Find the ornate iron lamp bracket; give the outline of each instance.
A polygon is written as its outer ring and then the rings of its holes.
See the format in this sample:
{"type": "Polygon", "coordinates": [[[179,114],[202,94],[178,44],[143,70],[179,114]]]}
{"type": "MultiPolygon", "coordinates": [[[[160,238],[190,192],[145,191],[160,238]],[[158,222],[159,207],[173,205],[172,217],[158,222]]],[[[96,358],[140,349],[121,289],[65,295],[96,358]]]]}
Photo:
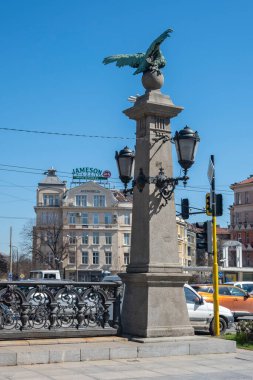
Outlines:
{"type": "Polygon", "coordinates": [[[159,169],[159,174],[154,177],[149,177],[145,176],[142,168],[140,168],[140,172],[136,179],[132,181],[132,188],[128,189],[127,190],[126,186],[123,192],[125,196],[129,193],[132,194],[135,185],[140,192],[142,192],[146,184],[155,184],[156,188],[158,189],[160,194],[165,201],[165,205],[171,199],[176,186],[178,185],[179,181],[183,181],[184,186],[186,185],[189,178],[186,174],[187,174],[187,170],[184,170],[184,176],[180,177],[173,178],[167,177],[164,173],[164,169],[162,168],[159,169]]]}

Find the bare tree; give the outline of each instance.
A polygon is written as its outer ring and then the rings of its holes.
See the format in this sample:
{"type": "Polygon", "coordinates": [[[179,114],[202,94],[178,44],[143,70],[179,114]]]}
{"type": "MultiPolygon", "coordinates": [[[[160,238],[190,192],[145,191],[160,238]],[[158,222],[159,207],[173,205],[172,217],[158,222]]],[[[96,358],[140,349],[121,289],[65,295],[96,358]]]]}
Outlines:
{"type": "Polygon", "coordinates": [[[1,253],[0,254],[0,276],[2,277],[3,275],[7,275],[8,269],[8,258],[1,253]]]}
{"type": "Polygon", "coordinates": [[[69,249],[69,239],[64,239],[63,230],[63,225],[56,222],[51,223],[46,225],[35,226],[30,222],[24,226],[22,233],[24,242],[23,244],[25,252],[32,254],[34,264],[40,264],[43,268],[56,269],[60,269],[62,262],[68,257],[69,249]]]}

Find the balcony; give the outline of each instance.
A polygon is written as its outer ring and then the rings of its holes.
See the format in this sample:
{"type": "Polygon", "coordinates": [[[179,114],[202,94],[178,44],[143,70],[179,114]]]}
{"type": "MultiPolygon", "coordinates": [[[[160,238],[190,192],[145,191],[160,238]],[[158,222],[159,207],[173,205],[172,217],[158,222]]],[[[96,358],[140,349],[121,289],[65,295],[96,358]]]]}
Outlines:
{"type": "Polygon", "coordinates": [[[54,208],[59,208],[60,206],[60,204],[45,204],[42,202],[38,202],[37,207],[49,208],[53,207],[54,208]]]}

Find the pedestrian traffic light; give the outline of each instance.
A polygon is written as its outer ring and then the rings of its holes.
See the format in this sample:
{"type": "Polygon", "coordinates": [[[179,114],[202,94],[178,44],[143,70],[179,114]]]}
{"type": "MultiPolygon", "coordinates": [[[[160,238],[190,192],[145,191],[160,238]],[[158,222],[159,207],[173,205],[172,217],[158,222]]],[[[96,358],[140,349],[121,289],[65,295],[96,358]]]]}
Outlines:
{"type": "Polygon", "coordinates": [[[189,199],[187,198],[185,199],[181,199],[181,215],[184,220],[189,218],[189,199]]]}
{"type": "Polygon", "coordinates": [[[222,216],[223,214],[223,199],[222,194],[216,194],[216,216],[222,216]]]}
{"type": "Polygon", "coordinates": [[[196,248],[200,250],[203,250],[209,253],[212,253],[213,251],[212,236],[212,222],[210,221],[205,221],[207,222],[197,223],[196,224],[197,229],[198,227],[198,231],[196,233],[196,248]]]}
{"type": "Polygon", "coordinates": [[[212,211],[211,198],[210,193],[207,193],[206,196],[206,213],[209,217],[210,216],[212,215],[212,211]]]}

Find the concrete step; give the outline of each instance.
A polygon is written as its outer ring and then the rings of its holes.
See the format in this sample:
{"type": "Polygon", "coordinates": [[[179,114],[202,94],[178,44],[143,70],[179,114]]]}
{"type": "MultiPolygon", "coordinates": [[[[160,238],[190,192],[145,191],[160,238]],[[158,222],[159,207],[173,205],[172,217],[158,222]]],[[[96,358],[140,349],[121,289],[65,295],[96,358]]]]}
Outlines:
{"type": "Polygon", "coordinates": [[[193,336],[191,337],[142,339],[130,340],[126,338],[113,337],[53,339],[14,341],[0,341],[0,366],[9,366],[39,364],[57,363],[66,362],[75,362],[97,360],[132,359],[173,356],[180,355],[217,354],[231,353],[236,352],[236,345],[234,341],[228,341],[224,339],[212,337],[193,336]]]}

